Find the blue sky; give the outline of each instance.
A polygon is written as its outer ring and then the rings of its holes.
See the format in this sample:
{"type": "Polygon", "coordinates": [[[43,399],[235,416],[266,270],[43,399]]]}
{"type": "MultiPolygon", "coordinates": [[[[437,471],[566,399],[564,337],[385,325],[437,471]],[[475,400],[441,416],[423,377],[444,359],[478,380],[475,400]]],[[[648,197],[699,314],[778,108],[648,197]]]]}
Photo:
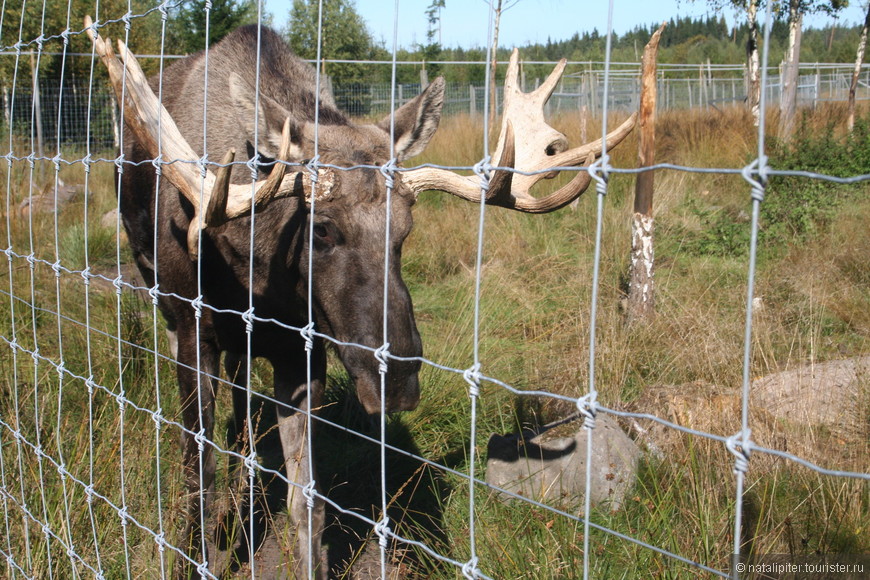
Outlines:
{"type": "MultiPolygon", "coordinates": [[[[576,32],[590,31],[596,27],[601,33],[607,29],[608,0],[520,0],[503,14],[500,36],[502,46],[524,45],[529,42],[546,42],[548,37],[556,40],[569,38],[576,32]]],[[[446,0],[446,7],[442,13],[442,44],[449,47],[486,46],[488,31],[488,3],[484,0],[446,0]]],[[[640,24],[652,24],[678,16],[703,16],[709,12],[706,2],[681,0],[614,0],[614,30],[620,34],[640,24]]],[[[400,47],[411,47],[426,40],[427,22],[424,12],[431,0],[399,0],[398,21],[398,43],[400,47]]],[[[355,0],[356,8],[366,21],[376,40],[383,40],[388,48],[392,47],[396,0],[355,0]]],[[[275,25],[282,26],[287,22],[292,0],[265,0],[266,10],[275,15],[275,25]]],[[[865,0],[851,0],[852,5],[841,13],[840,22],[856,24],[863,22],[864,11],[860,6],[865,0]]],[[[808,20],[810,25],[823,26],[832,20],[826,16],[815,16],[808,20]]],[[[726,10],[724,14],[729,24],[734,22],[734,11],[726,10]]]]}

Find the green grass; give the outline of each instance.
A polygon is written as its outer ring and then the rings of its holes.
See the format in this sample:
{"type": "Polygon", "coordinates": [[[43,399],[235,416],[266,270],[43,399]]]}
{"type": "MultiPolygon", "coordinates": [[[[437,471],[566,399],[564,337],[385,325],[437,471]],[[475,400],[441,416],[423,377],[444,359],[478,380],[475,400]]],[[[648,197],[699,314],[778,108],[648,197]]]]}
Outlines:
{"type": "MultiPolygon", "coordinates": [[[[741,383],[750,190],[741,177],[662,171],[656,175],[656,317],[642,325],[626,326],[622,306],[628,261],[633,178],[614,173],[605,203],[596,352],[596,384],[602,404],[644,411],[680,422],[688,400],[695,427],[728,436],[740,429],[733,396],[741,383]]],[[[83,489],[11,434],[11,428],[64,464],[69,473],[120,506],[123,498],[133,518],[173,539],[179,527],[181,488],[177,429],[155,429],[151,414],[127,407],[123,416],[124,456],[121,461],[122,420],[116,399],[99,387],[90,394],[83,379],[59,378],[55,367],[3,343],[0,354],[0,453],[6,490],[1,546],[35,577],[90,575],[52,541],[48,548],[39,525],[22,516],[21,503],[62,538],[73,536],[76,550],[90,566],[98,561],[90,521],[95,517],[99,558],[106,577],[159,575],[161,555],[150,534],[131,524],[123,527],[116,511],[98,499],[89,505],[83,489]]],[[[55,220],[52,214],[23,218],[15,212],[31,177],[25,163],[12,166],[8,219],[0,220],[0,237],[20,254],[33,253],[42,263],[16,259],[0,270],[0,335],[52,361],[63,359],[66,370],[94,382],[174,421],[178,420],[174,368],[150,350],[169,351],[149,301],[94,279],[87,288],[77,271],[57,278],[50,264],[117,275],[116,257],[129,262],[129,253],[112,228],[101,228],[98,217],[115,205],[114,164],[97,164],[91,171],[86,221],[84,198],[75,199],[55,220]]],[[[831,187],[791,178],[772,182],[763,206],[757,293],[765,303],[755,322],[751,374],[755,377],[802,364],[870,353],[870,229],[868,185],[831,187]]],[[[480,319],[480,371],[519,388],[579,397],[588,389],[589,325],[596,200],[590,190],[577,207],[542,216],[521,215],[498,209],[487,210],[480,319]]],[[[735,489],[731,455],[718,443],[671,433],[664,459],[647,458],[621,511],[594,509],[593,522],[716,568],[726,569],[732,548],[735,489]]],[[[415,210],[416,225],[403,250],[405,280],[411,288],[426,358],[462,370],[471,364],[478,207],[435,193],[424,193],[415,210]]],[[[745,538],[757,553],[869,552],[870,503],[867,483],[825,476],[755,454],[747,478],[745,538]]],[[[461,375],[426,366],[421,372],[423,399],[418,410],[388,419],[389,439],[399,447],[461,472],[469,470],[469,444],[477,446],[476,474],[483,474],[487,437],[560,418],[573,410],[571,405],[546,399],[517,398],[489,382],[482,386],[475,442],[471,440],[468,388],[461,375]]],[[[525,503],[504,503],[482,486],[475,488],[476,549],[483,572],[498,578],[582,578],[583,524],[525,503]]],[[[464,478],[391,453],[389,487],[397,530],[456,560],[469,559],[469,487],[464,478]]],[[[754,132],[746,114],[732,111],[662,116],[658,160],[694,166],[741,168],[754,157],[754,132]]],[[[848,140],[842,134],[842,110],[834,108],[807,117],[796,149],[771,147],[773,167],[869,173],[866,123],[848,140]]],[[[380,481],[365,471],[379,461],[379,450],[340,430],[322,428],[321,485],[337,501],[376,519],[380,481]]],[[[709,574],[594,529],[590,538],[590,573],[597,578],[708,578],[709,574]]],[[[481,126],[466,119],[447,119],[420,163],[468,164],[479,158],[481,126]]],[[[361,415],[345,372],[334,363],[323,416],[376,438],[380,429],[361,415]]],[[[836,429],[775,430],[783,439],[800,436],[830,446],[826,467],[866,471],[865,439],[843,443],[854,452],[839,452],[836,429]]],[[[457,578],[462,573],[413,550],[396,555],[408,577],[457,578]]],[[[616,167],[634,166],[636,143],[634,136],[612,153],[616,167]]],[[[231,405],[225,388],[220,393],[218,426],[227,424],[231,405]]],[[[254,387],[268,394],[269,370],[255,365],[254,387]]],[[[82,166],[62,167],[64,182],[83,183],[82,166]]],[[[752,424],[767,428],[770,410],[753,409],[752,424]]],[[[218,491],[227,485],[226,457],[220,457],[218,491]]],[[[563,119],[571,143],[580,140],[571,119],[563,119]]],[[[351,521],[347,528],[366,539],[372,533],[351,521]]],[[[583,507],[570,503],[559,508],[580,515],[583,507]]],[[[280,500],[271,513],[279,521],[280,500]]],[[[219,427],[218,444],[228,445],[219,427]]]]}

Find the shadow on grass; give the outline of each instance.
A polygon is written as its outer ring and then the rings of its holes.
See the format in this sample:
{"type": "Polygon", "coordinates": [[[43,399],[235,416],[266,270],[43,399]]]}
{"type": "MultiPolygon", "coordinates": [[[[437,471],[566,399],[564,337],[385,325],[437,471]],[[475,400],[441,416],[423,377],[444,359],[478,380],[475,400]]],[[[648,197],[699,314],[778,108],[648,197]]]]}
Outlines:
{"type": "MultiPolygon", "coordinates": [[[[381,520],[382,488],[380,434],[380,418],[366,415],[348,378],[331,376],[320,415],[326,422],[316,422],[314,446],[319,489],[333,502],[342,507],[344,512],[327,503],[323,543],[330,567],[330,578],[375,577],[381,575],[378,537],[367,520],[381,520]]],[[[400,451],[386,451],[386,493],[390,529],[401,537],[422,542],[442,553],[448,550],[442,522],[442,507],[450,491],[439,470],[409,455],[421,456],[414,437],[398,414],[386,419],[386,442],[400,451]]],[[[254,552],[258,570],[288,570],[293,534],[282,534],[289,526],[286,516],[287,485],[282,479],[267,472],[259,472],[253,514],[254,552]]],[[[232,577],[235,572],[243,572],[250,557],[245,538],[250,528],[247,492],[231,492],[225,495],[230,499],[217,509],[215,547],[223,553],[223,577],[232,577]]],[[[267,402],[253,401],[258,460],[267,468],[283,473],[283,459],[274,406],[267,402]]],[[[388,577],[410,578],[431,576],[442,564],[411,546],[391,541],[387,555],[388,577]]],[[[237,460],[231,460],[228,469],[231,488],[245,490],[247,471],[237,460]]],[[[236,430],[231,419],[227,427],[227,441],[236,441],[236,430]]]]}

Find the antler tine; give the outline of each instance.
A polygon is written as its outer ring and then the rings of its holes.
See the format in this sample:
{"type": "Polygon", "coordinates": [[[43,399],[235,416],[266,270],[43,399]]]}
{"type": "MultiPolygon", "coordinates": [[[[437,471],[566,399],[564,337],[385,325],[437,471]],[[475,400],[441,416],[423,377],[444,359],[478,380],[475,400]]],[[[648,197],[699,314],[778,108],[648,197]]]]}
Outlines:
{"type": "Polygon", "coordinates": [[[227,205],[229,197],[229,190],[232,167],[236,152],[235,149],[230,149],[221,161],[221,166],[218,168],[216,178],[206,210],[203,222],[203,227],[216,226],[224,223],[228,220],[227,213],[227,205]]]}
{"type": "Polygon", "coordinates": [[[549,100],[563,74],[567,64],[567,59],[564,58],[559,61],[545,81],[531,93],[542,106],[549,100]]]}
{"type": "Polygon", "coordinates": [[[288,168],[284,162],[290,161],[291,142],[290,125],[290,118],[287,116],[282,128],[282,138],[278,156],[275,164],[270,175],[256,193],[256,203],[266,203],[275,197],[279,190],[288,168]]]}

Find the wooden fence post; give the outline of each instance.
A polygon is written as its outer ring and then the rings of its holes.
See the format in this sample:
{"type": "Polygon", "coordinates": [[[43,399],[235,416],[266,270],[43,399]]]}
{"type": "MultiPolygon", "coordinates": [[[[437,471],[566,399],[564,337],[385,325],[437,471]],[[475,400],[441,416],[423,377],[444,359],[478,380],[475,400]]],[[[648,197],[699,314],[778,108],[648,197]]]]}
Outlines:
{"type": "MultiPolygon", "coordinates": [[[[635,191],[634,212],[632,222],[632,242],[630,266],[627,317],[629,324],[637,320],[651,317],[654,313],[654,248],[653,243],[654,225],[652,208],[654,187],[654,174],[651,169],[637,175],[635,191]]],[[[665,25],[664,22],[653,35],[643,51],[639,124],[639,168],[648,167],[655,163],[655,127],[657,94],[656,79],[656,59],[658,44],[665,25]]]]}

